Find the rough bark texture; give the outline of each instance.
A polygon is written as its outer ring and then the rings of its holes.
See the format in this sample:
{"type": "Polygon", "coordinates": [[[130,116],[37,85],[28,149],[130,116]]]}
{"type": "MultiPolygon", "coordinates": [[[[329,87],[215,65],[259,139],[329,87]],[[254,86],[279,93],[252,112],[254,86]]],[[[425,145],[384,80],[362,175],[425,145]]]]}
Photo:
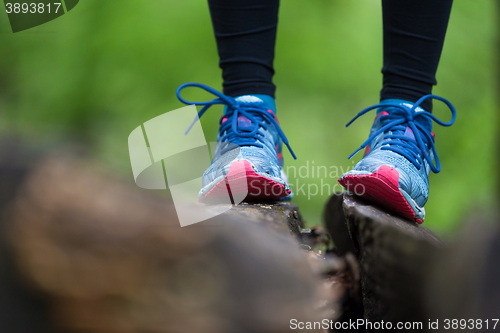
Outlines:
{"type": "Polygon", "coordinates": [[[424,332],[428,330],[429,321],[439,320],[438,331],[445,331],[445,319],[483,319],[483,329],[486,325],[486,318],[492,324],[500,310],[500,272],[498,266],[500,243],[500,234],[493,224],[488,224],[486,220],[498,221],[497,217],[480,218],[483,213],[478,212],[462,233],[455,241],[445,244],[429,230],[410,221],[405,220],[358,197],[345,193],[336,193],[330,199],[325,210],[325,222],[330,231],[339,251],[356,251],[360,268],[364,318],[374,322],[422,322],[424,332]],[[339,212],[339,207],[343,207],[343,214],[339,212]]]}
{"type": "Polygon", "coordinates": [[[325,219],[333,238],[340,246],[340,251],[354,251],[357,255],[361,272],[361,282],[364,312],[364,317],[370,321],[427,320],[424,308],[424,283],[430,270],[430,259],[442,246],[441,240],[426,228],[400,218],[358,197],[345,193],[336,193],[330,200],[325,211],[325,219]],[[344,214],[338,211],[341,206],[344,214]]]}
{"type": "Polygon", "coordinates": [[[161,199],[147,195],[81,167],[77,161],[47,160],[31,175],[8,211],[9,237],[18,267],[34,288],[46,296],[51,314],[58,326],[71,330],[85,330],[99,332],[273,332],[288,331],[290,318],[314,319],[322,297],[319,279],[312,272],[305,256],[288,232],[299,224],[293,217],[296,206],[284,204],[271,209],[259,207],[243,207],[230,214],[182,229],[178,224],[172,205],[161,199]],[[257,213],[246,214],[250,208],[257,213]],[[259,216],[253,219],[246,215],[259,216]],[[282,222],[269,223],[265,220],[282,222]]]}
{"type": "Polygon", "coordinates": [[[356,254],[358,250],[354,244],[349,234],[348,224],[346,223],[346,219],[343,208],[344,192],[338,192],[331,196],[325,207],[325,210],[323,214],[323,219],[326,227],[335,245],[337,251],[340,255],[344,255],[349,252],[356,254]]]}
{"type": "Polygon", "coordinates": [[[115,179],[107,173],[87,165],[80,159],[57,156],[39,158],[25,147],[0,143],[0,305],[0,329],[7,332],[222,332],[289,332],[289,320],[310,321],[340,317],[340,321],[360,318],[361,294],[365,318],[374,321],[422,321],[451,318],[495,318],[500,304],[499,233],[479,221],[471,226],[457,242],[446,246],[429,230],[397,217],[361,199],[342,193],[335,194],[328,203],[324,214],[327,228],[337,246],[337,250],[323,253],[317,249],[329,243],[328,234],[321,228],[305,229],[296,205],[288,202],[241,204],[225,214],[199,224],[180,228],[173,205],[169,201],[115,179]]]}
{"type": "Polygon", "coordinates": [[[374,206],[359,198],[344,194],[343,206],[350,234],[359,250],[359,259],[361,271],[361,280],[365,318],[375,321],[394,321],[427,320],[424,310],[424,283],[430,271],[429,266],[430,260],[442,245],[441,241],[428,229],[411,222],[392,215],[374,206]]]}
{"type": "Polygon", "coordinates": [[[237,220],[246,219],[270,229],[276,232],[288,234],[290,233],[300,241],[301,239],[301,230],[304,226],[304,222],[300,215],[298,206],[294,203],[288,202],[273,202],[269,203],[259,202],[244,202],[230,209],[225,215],[228,219],[233,219],[237,220]]]}
{"type": "Polygon", "coordinates": [[[31,154],[19,157],[24,148],[7,149],[4,145],[0,150],[0,177],[3,181],[0,211],[2,232],[0,244],[5,251],[0,259],[0,307],[6,310],[0,314],[2,331],[15,332],[183,332],[289,332],[290,319],[309,321],[336,317],[334,300],[343,296],[343,288],[326,283],[321,276],[325,267],[325,257],[299,249],[300,229],[303,224],[296,206],[290,203],[244,204],[218,217],[187,227],[180,228],[173,205],[165,199],[120,181],[78,159],[56,156],[34,160],[31,154]],[[311,256],[318,262],[318,272],[311,263],[311,256]]]}

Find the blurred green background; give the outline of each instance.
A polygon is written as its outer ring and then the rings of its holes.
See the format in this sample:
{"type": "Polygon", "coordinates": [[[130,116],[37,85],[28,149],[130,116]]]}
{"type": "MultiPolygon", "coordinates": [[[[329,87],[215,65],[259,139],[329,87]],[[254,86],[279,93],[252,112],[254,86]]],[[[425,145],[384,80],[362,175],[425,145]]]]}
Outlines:
{"type": "MultiPolygon", "coordinates": [[[[0,13],[0,132],[5,133],[20,133],[31,141],[78,140],[90,147],[93,157],[115,172],[132,181],[127,142],[128,134],[140,124],[158,115],[183,106],[175,97],[175,90],[180,84],[190,81],[199,82],[220,89],[222,81],[207,3],[201,0],[175,1],[111,1],[85,0],[69,13],[49,23],[15,34],[11,32],[5,11],[0,13]]],[[[319,223],[328,192],[326,184],[332,189],[337,177],[312,176],[312,166],[338,167],[340,172],[354,165],[347,158],[367,137],[374,115],[363,117],[346,130],[345,125],[358,111],[377,102],[382,80],[382,27],[380,2],[373,0],[344,1],[322,0],[310,1],[282,0],[275,61],[278,115],[282,126],[298,158],[295,162],[285,151],[285,164],[297,168],[309,165],[309,177],[289,176],[292,184],[304,185],[305,194],[296,191],[295,201],[310,224],[319,223]],[[319,194],[307,196],[308,185],[313,194],[317,186],[319,194]]],[[[430,200],[426,206],[427,214],[426,225],[441,235],[450,235],[472,210],[494,208],[498,179],[498,103],[496,94],[498,74],[498,24],[497,5],[494,0],[468,1],[455,1],[434,92],[450,100],[458,111],[457,122],[450,128],[435,127],[437,147],[444,171],[431,177],[430,200]]],[[[222,108],[214,107],[201,119],[207,141],[214,141],[222,108]]],[[[207,99],[213,97],[192,89],[183,96],[189,99],[207,99]]],[[[436,102],[435,114],[446,121],[450,116],[446,108],[436,102]]]]}

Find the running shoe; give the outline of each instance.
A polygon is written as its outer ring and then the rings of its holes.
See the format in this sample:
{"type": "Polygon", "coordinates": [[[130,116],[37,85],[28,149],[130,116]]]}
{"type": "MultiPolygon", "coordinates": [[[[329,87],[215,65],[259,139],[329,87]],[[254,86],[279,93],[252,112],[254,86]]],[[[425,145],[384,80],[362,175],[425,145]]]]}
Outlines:
{"type": "Polygon", "coordinates": [[[180,86],[177,90],[177,96],[180,101],[186,104],[203,105],[198,115],[186,132],[187,133],[196,120],[200,118],[209,107],[218,104],[225,105],[224,113],[220,120],[220,125],[217,137],[217,143],[211,164],[202,175],[202,188],[199,193],[200,202],[209,203],[217,203],[226,198],[229,190],[232,196],[247,192],[245,200],[288,200],[292,198],[293,194],[283,169],[282,143],[287,146],[292,156],[296,158],[281,127],[275,114],[259,95],[245,95],[237,97],[227,96],[212,88],[198,83],[187,83],[180,86]],[[203,102],[191,102],[184,99],[180,96],[181,91],[188,87],[195,87],[200,88],[216,96],[214,100],[203,102]]]}
{"type": "Polygon", "coordinates": [[[378,110],[368,139],[348,158],[351,158],[362,149],[366,148],[364,157],[355,166],[352,170],[342,175],[339,180],[340,184],[353,193],[384,206],[406,218],[421,224],[425,218],[425,211],[424,206],[428,199],[429,193],[429,184],[428,177],[430,171],[437,173],[442,169],[435,147],[435,138],[432,132],[432,121],[442,126],[451,126],[456,118],[456,110],[449,101],[441,97],[433,95],[426,95],[414,103],[398,99],[385,100],[378,104],[363,110],[345,126],[347,127],[359,117],[373,110],[378,110]],[[420,107],[421,102],[428,99],[435,99],[445,103],[451,111],[452,116],[449,122],[442,121],[420,107]]]}

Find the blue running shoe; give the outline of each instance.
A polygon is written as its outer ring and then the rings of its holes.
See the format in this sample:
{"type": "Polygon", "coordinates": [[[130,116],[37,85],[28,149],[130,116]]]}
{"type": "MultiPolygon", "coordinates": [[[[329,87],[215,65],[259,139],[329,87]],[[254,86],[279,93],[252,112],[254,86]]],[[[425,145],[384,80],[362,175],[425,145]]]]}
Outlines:
{"type": "MultiPolygon", "coordinates": [[[[246,200],[264,199],[269,200],[286,200],[291,198],[293,194],[283,170],[282,143],[286,145],[294,158],[296,158],[288,143],[287,139],[280,127],[275,114],[262,99],[254,95],[247,95],[236,97],[229,97],[206,85],[195,83],[187,83],[180,86],[177,90],[177,96],[180,101],[186,104],[204,105],[198,114],[199,119],[211,105],[222,104],[226,106],[224,114],[221,118],[216,147],[211,165],[203,174],[202,180],[203,186],[199,194],[200,202],[211,203],[217,203],[228,196],[228,183],[232,184],[230,189],[232,196],[246,194],[246,200]],[[198,87],[217,96],[214,100],[203,102],[191,102],[184,100],[179,93],[186,87],[198,87]]],[[[196,120],[192,124],[185,133],[187,133],[196,120]]]]}
{"type": "Polygon", "coordinates": [[[452,104],[444,98],[433,95],[426,95],[413,104],[402,100],[385,100],[378,104],[363,110],[352,120],[346,125],[348,126],[359,117],[372,110],[377,109],[377,114],[368,139],[348,158],[351,158],[362,149],[366,147],[365,156],[355,165],[354,169],[342,175],[339,180],[340,184],[350,191],[367,199],[378,203],[419,224],[423,223],[425,216],[424,206],[428,199],[429,193],[429,187],[428,176],[430,171],[436,173],[440,172],[441,167],[434,144],[435,140],[432,130],[432,120],[442,126],[450,126],[455,122],[456,112],[452,104]],[[418,106],[426,99],[435,99],[443,102],[451,109],[452,117],[449,122],[444,122],[438,119],[432,114],[418,106]]]}

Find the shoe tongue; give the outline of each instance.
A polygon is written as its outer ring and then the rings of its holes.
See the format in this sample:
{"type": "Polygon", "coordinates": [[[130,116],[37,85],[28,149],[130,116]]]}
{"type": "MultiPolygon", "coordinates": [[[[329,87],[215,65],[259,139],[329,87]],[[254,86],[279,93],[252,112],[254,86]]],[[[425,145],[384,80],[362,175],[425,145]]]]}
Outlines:
{"type": "Polygon", "coordinates": [[[411,128],[409,127],[407,127],[404,133],[404,136],[407,137],[411,138],[411,139],[415,140],[415,137],[413,132],[411,128]]]}
{"type": "MultiPolygon", "coordinates": [[[[236,102],[237,101],[241,104],[248,107],[256,108],[260,109],[267,110],[267,106],[263,100],[255,96],[251,95],[245,95],[235,98],[236,102]]],[[[242,129],[246,127],[250,127],[251,126],[251,122],[250,121],[247,117],[243,116],[239,116],[238,119],[238,126],[243,128],[242,129]]]]}
{"type": "Polygon", "coordinates": [[[244,116],[239,116],[238,119],[238,127],[250,127],[251,125],[251,123],[249,119],[244,116]]]}
{"type": "Polygon", "coordinates": [[[246,106],[250,107],[261,108],[267,110],[267,107],[263,100],[255,96],[251,95],[244,95],[236,98],[235,100],[246,106]]]}
{"type": "MultiPolygon", "coordinates": [[[[249,107],[252,107],[261,109],[265,110],[269,109],[266,104],[263,100],[253,95],[243,95],[236,98],[234,99],[242,105],[249,107]]],[[[223,113],[226,114],[228,109],[227,105],[226,107],[225,105],[223,113]]]]}

